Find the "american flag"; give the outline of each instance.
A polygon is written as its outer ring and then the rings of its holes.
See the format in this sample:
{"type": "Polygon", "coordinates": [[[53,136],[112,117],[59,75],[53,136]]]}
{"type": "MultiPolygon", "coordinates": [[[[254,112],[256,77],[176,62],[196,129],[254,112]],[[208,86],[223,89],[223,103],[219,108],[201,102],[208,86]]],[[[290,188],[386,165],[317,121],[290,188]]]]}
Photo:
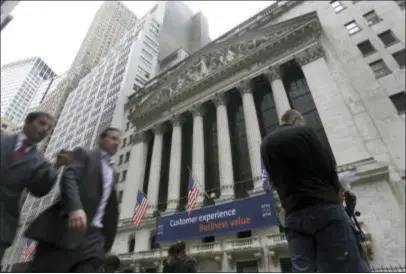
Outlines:
{"type": "Polygon", "coordinates": [[[35,252],[36,248],[36,244],[32,240],[28,239],[25,246],[24,245],[23,254],[23,259],[26,261],[28,261],[31,257],[34,252],[35,252]]]}
{"type": "Polygon", "coordinates": [[[138,226],[145,215],[148,207],[148,200],[147,200],[142,192],[138,190],[134,212],[132,219],[134,225],[138,226]]]}
{"type": "Polygon", "coordinates": [[[263,189],[268,192],[269,190],[270,192],[269,177],[269,176],[265,168],[262,158],[261,159],[261,175],[262,179],[263,189]]]}
{"type": "Polygon", "coordinates": [[[188,189],[188,206],[187,204],[189,215],[190,217],[190,215],[197,202],[197,200],[199,193],[199,189],[198,185],[192,175],[190,175],[188,189]]]}

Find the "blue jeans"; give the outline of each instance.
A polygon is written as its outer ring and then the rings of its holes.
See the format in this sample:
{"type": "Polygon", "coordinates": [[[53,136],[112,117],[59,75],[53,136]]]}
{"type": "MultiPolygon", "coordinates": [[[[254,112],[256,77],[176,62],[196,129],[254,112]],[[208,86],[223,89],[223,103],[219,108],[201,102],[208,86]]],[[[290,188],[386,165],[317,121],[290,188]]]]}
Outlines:
{"type": "Polygon", "coordinates": [[[290,213],[285,219],[285,234],[288,242],[288,246],[292,264],[292,272],[334,272],[339,273],[354,272],[361,273],[370,272],[369,268],[360,255],[354,233],[350,225],[348,217],[342,205],[318,205],[294,212],[290,213]]]}

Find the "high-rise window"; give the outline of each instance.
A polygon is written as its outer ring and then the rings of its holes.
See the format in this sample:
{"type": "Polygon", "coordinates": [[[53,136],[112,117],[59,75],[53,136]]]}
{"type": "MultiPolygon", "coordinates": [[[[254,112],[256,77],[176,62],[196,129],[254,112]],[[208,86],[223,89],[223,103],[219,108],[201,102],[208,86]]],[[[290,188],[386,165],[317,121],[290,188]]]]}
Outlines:
{"type": "Polygon", "coordinates": [[[385,46],[389,46],[398,42],[399,41],[396,36],[395,36],[391,30],[388,30],[381,33],[377,35],[381,40],[385,46]]]}
{"type": "Polygon", "coordinates": [[[345,9],[345,8],[341,2],[342,1],[330,1],[330,4],[336,13],[337,13],[345,9]]]}
{"type": "Polygon", "coordinates": [[[364,56],[366,56],[375,52],[376,52],[376,50],[373,46],[369,40],[365,40],[367,41],[362,42],[357,45],[359,49],[363,55],[364,56]]]}
{"type": "Polygon", "coordinates": [[[377,77],[375,78],[379,78],[387,75],[391,73],[391,72],[382,59],[381,59],[379,60],[378,60],[369,64],[375,75],[377,77]]]}
{"type": "Polygon", "coordinates": [[[406,109],[406,95],[405,91],[403,91],[389,96],[392,102],[397,110],[399,114],[404,114],[406,109]]]}
{"type": "Polygon", "coordinates": [[[359,26],[358,25],[355,20],[354,20],[346,24],[345,25],[346,29],[347,29],[349,34],[351,35],[356,33],[360,31],[361,30],[359,26]]]}
{"type": "Polygon", "coordinates": [[[401,50],[392,54],[392,55],[400,67],[401,68],[405,68],[405,49],[401,50]]]}
{"type": "Polygon", "coordinates": [[[365,19],[368,23],[368,25],[372,25],[382,20],[375,11],[376,10],[373,10],[363,15],[365,19]]]}

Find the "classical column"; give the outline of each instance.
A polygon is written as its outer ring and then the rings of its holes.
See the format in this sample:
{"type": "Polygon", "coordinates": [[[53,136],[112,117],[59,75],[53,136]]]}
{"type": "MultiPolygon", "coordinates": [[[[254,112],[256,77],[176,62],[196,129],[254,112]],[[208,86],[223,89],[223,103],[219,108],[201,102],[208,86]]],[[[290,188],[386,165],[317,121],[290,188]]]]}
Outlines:
{"type": "Polygon", "coordinates": [[[291,108],[287,94],[282,81],[281,79],[280,68],[278,67],[276,68],[270,68],[264,73],[265,75],[268,79],[271,85],[273,97],[279,121],[281,121],[281,117],[287,110],[291,109],[291,108]]]}
{"type": "Polygon", "coordinates": [[[146,227],[144,228],[137,229],[135,233],[136,233],[135,238],[136,236],[135,247],[135,253],[142,251],[147,251],[150,249],[150,245],[151,229],[146,227]]]}
{"type": "Polygon", "coordinates": [[[260,132],[259,124],[254,101],[253,95],[251,89],[250,80],[246,80],[239,83],[238,88],[242,95],[245,125],[248,145],[252,175],[254,183],[254,193],[258,191],[262,190],[261,173],[260,148],[261,140],[262,140],[260,132]]]}
{"type": "Polygon", "coordinates": [[[330,70],[324,57],[324,50],[320,44],[316,44],[310,48],[303,51],[295,57],[302,69],[316,106],[336,159],[338,165],[359,161],[370,157],[361,138],[351,114],[335,81],[330,73],[330,70]]]}
{"type": "Polygon", "coordinates": [[[130,167],[127,171],[127,182],[125,185],[120,215],[120,219],[132,218],[135,204],[136,200],[137,191],[142,189],[144,180],[146,165],[148,150],[148,141],[149,135],[143,132],[139,132],[134,135],[132,139],[133,146],[131,150],[130,160],[128,166],[130,167]]]}
{"type": "Polygon", "coordinates": [[[157,209],[158,205],[159,186],[161,171],[162,156],[163,140],[163,128],[162,124],[161,124],[153,128],[154,138],[152,155],[150,169],[147,198],[149,202],[150,206],[147,212],[150,214],[154,212],[157,209]]]}
{"type": "Polygon", "coordinates": [[[172,122],[173,128],[171,145],[170,166],[169,174],[168,195],[168,200],[167,211],[175,211],[179,203],[180,195],[181,173],[181,164],[182,142],[182,123],[185,121],[181,115],[173,117],[172,122]]]}
{"type": "Polygon", "coordinates": [[[225,94],[224,93],[218,94],[212,99],[216,106],[217,129],[218,151],[219,169],[220,181],[221,195],[220,200],[234,198],[234,182],[233,167],[231,146],[228,117],[226,104],[227,99],[225,94]]]}
{"type": "Polygon", "coordinates": [[[233,272],[232,270],[232,266],[230,265],[231,255],[230,255],[225,252],[223,252],[223,254],[221,264],[221,272],[233,272]]]}
{"type": "Polygon", "coordinates": [[[205,169],[204,136],[203,117],[204,113],[204,109],[202,105],[198,105],[191,108],[193,116],[193,136],[192,159],[192,173],[194,177],[199,183],[200,193],[198,200],[198,204],[202,204],[204,198],[205,188],[205,169]]]}

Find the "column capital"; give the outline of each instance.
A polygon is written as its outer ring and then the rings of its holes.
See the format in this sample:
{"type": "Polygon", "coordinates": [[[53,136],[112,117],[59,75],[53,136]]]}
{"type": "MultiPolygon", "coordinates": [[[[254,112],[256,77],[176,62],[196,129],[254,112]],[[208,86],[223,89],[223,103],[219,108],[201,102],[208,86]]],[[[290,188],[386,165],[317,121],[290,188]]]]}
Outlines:
{"type": "Polygon", "coordinates": [[[170,120],[171,124],[175,127],[176,126],[180,126],[185,122],[185,118],[182,114],[179,114],[172,116],[170,120]]]}
{"type": "Polygon", "coordinates": [[[236,86],[236,87],[240,92],[242,94],[246,93],[250,93],[252,88],[251,87],[251,81],[250,79],[246,80],[248,79],[244,80],[243,80],[239,82],[236,86]]]}
{"type": "Polygon", "coordinates": [[[155,136],[156,135],[161,135],[165,132],[167,128],[165,124],[163,123],[159,123],[161,124],[154,125],[151,129],[155,136]]]}
{"type": "Polygon", "coordinates": [[[205,113],[205,106],[204,108],[203,104],[197,104],[193,106],[190,108],[190,112],[194,115],[192,116],[203,116],[205,113]]]}
{"type": "Polygon", "coordinates": [[[131,140],[132,140],[132,144],[136,144],[141,142],[145,142],[149,140],[151,137],[151,135],[146,132],[142,131],[143,132],[136,132],[132,135],[131,140]]]}
{"type": "Polygon", "coordinates": [[[268,67],[268,68],[264,73],[264,74],[268,79],[271,82],[275,80],[281,80],[281,71],[280,67],[268,67]]]}
{"type": "Polygon", "coordinates": [[[215,105],[217,107],[221,105],[227,105],[228,100],[228,96],[227,95],[224,91],[223,93],[219,93],[217,94],[211,99],[212,101],[215,105]]]}
{"type": "Polygon", "coordinates": [[[301,67],[316,60],[325,56],[324,50],[321,44],[317,44],[299,53],[295,56],[295,59],[301,67]]]}

